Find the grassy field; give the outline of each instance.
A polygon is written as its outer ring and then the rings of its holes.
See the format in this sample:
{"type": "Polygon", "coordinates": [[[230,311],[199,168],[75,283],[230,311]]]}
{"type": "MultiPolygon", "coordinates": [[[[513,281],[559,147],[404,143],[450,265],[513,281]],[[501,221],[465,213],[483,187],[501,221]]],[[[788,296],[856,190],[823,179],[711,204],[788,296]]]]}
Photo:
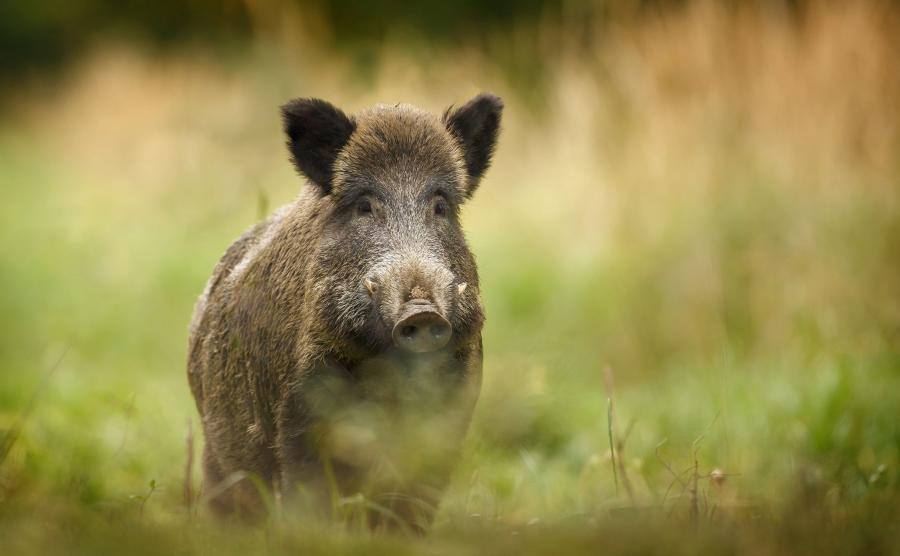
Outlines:
{"type": "Polygon", "coordinates": [[[0,135],[0,554],[495,553],[900,553],[900,63],[900,11],[891,3],[813,3],[799,22],[774,12],[717,8],[715,3],[688,2],[682,8],[623,21],[576,41],[563,24],[511,31],[491,43],[491,51],[386,42],[375,63],[328,51],[287,31],[225,60],[198,49],[162,56],[122,43],[101,44],[56,83],[31,84],[11,94],[0,135]],[[494,166],[465,213],[465,225],[480,267],[486,311],[484,388],[463,459],[427,539],[363,533],[352,523],[325,524],[278,514],[261,528],[224,527],[183,497],[190,430],[201,440],[185,374],[187,328],[193,304],[218,258],[244,228],[296,195],[302,185],[287,162],[276,107],[290,96],[322,96],[351,111],[379,102],[408,101],[436,111],[488,89],[506,99],[505,124],[494,166]]]}

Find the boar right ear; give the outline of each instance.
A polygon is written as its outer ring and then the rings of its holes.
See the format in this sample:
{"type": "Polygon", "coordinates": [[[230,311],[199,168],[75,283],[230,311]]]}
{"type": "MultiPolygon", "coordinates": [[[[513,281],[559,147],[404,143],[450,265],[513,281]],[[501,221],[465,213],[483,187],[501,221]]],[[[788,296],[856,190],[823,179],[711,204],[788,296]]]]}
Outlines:
{"type": "Polygon", "coordinates": [[[349,139],[355,128],[355,123],[343,112],[328,102],[318,99],[306,99],[300,98],[290,101],[281,107],[284,129],[288,139],[287,144],[294,163],[298,170],[310,180],[321,188],[324,195],[330,193],[332,185],[334,163],[339,152],[349,139]]]}
{"type": "Polygon", "coordinates": [[[499,131],[503,104],[500,98],[488,93],[482,93],[458,109],[449,108],[444,115],[444,122],[448,129],[458,140],[463,151],[468,178],[466,196],[471,197],[478,185],[482,176],[489,166],[499,131]]]}

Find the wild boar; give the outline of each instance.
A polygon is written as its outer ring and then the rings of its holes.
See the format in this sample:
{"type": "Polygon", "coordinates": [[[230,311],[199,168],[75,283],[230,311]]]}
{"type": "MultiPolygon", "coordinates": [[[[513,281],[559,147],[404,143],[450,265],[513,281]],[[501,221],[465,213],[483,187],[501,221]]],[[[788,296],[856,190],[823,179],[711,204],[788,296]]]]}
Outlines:
{"type": "Polygon", "coordinates": [[[453,468],[479,394],[481,380],[483,312],[477,268],[460,225],[460,208],[474,193],[490,163],[500,127],[502,103],[497,96],[483,94],[440,117],[408,105],[375,106],[352,116],[319,99],[295,99],[281,107],[287,144],[294,165],[308,181],[298,198],[243,234],[221,258],[194,310],[189,339],[188,376],[204,430],[204,486],[218,512],[257,515],[264,511],[258,484],[268,485],[287,505],[304,494],[326,507],[337,498],[362,493],[374,509],[367,518],[372,527],[400,525],[421,531],[428,526],[453,468]],[[222,483],[242,472],[260,480],[222,483]]]}

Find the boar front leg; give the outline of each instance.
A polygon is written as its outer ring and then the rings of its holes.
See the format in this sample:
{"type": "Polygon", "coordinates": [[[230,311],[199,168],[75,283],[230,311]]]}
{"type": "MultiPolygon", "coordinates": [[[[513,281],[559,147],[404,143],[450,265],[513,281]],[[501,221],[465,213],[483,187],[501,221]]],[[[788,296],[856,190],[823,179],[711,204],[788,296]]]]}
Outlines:
{"type": "Polygon", "coordinates": [[[347,402],[351,385],[348,372],[334,363],[324,362],[309,371],[298,373],[299,379],[290,386],[280,405],[277,417],[278,426],[277,449],[281,469],[279,487],[286,508],[302,511],[309,511],[331,517],[335,510],[333,503],[341,497],[335,477],[342,470],[329,460],[329,432],[333,415],[347,402]]]}

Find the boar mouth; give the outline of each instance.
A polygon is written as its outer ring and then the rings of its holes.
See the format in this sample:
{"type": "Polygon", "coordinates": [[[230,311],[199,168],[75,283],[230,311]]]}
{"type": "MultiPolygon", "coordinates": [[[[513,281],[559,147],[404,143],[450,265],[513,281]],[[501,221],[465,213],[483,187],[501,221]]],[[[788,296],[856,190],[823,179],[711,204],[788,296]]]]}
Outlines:
{"type": "Polygon", "coordinates": [[[406,352],[415,353],[426,353],[436,351],[446,346],[452,335],[452,325],[438,311],[436,307],[429,301],[422,299],[413,299],[402,306],[400,317],[392,329],[392,337],[395,345],[406,352]]]}

